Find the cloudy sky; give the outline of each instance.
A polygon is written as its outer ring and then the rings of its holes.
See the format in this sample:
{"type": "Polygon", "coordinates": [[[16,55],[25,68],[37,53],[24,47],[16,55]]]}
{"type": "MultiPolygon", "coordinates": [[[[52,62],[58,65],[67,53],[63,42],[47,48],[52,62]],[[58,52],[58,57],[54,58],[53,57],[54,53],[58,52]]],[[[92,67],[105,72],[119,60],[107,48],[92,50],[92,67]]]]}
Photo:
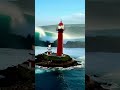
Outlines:
{"type": "Polygon", "coordinates": [[[86,3],[86,30],[102,30],[107,29],[105,30],[114,29],[120,29],[120,0],[88,0],[86,3]]]}
{"type": "Polygon", "coordinates": [[[36,26],[49,25],[58,24],[58,22],[62,19],[65,24],[84,24],[85,22],[85,0],[35,0],[35,22],[36,26]]]}

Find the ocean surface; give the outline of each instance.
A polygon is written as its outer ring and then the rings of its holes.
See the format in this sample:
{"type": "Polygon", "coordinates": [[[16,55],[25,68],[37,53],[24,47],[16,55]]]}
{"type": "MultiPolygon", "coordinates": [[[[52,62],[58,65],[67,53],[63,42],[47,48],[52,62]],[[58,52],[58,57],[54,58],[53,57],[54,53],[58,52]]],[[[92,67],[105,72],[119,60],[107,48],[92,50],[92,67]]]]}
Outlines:
{"type": "Polygon", "coordinates": [[[85,65],[86,73],[91,76],[91,78],[97,81],[98,82],[102,83],[106,83],[111,84],[111,86],[103,85],[102,86],[106,88],[109,88],[111,90],[120,90],[120,63],[119,56],[120,58],[120,53],[112,53],[96,52],[88,52],[90,53],[86,53],[86,61],[85,65]],[[94,75],[97,75],[97,77],[92,76],[94,75]]]}
{"type": "MultiPolygon", "coordinates": [[[[46,69],[48,68],[40,68],[36,66],[35,71],[35,78],[36,86],[36,90],[84,90],[85,88],[85,67],[84,69],[85,61],[85,49],[83,48],[64,48],[64,53],[69,55],[76,60],[81,61],[82,65],[82,67],[80,68],[75,68],[71,67],[66,69],[62,68],[61,68],[58,70],[57,70],[54,68],[46,69]]],[[[46,51],[47,51],[47,47],[40,47],[36,46],[35,49],[35,55],[42,53],[46,51]]],[[[56,47],[53,47],[52,50],[54,52],[56,52],[56,47]]]]}
{"type": "Polygon", "coordinates": [[[6,69],[8,67],[15,66],[24,62],[27,61],[27,60],[33,58],[28,54],[32,51],[30,50],[19,49],[5,48],[0,48],[0,71],[2,69],[6,69]]]}

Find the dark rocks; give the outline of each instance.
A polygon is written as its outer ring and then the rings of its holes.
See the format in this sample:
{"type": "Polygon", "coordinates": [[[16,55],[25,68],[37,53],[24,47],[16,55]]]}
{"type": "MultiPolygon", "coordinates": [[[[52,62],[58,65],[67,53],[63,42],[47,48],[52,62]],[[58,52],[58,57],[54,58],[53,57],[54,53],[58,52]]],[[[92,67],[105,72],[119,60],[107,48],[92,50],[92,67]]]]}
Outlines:
{"type": "Polygon", "coordinates": [[[61,63],[56,62],[44,61],[37,63],[35,64],[37,65],[47,67],[67,67],[74,66],[78,65],[76,61],[74,61],[70,60],[72,61],[60,62],[61,63]]]}
{"type": "Polygon", "coordinates": [[[105,89],[101,87],[101,83],[99,83],[95,81],[94,81],[89,77],[91,76],[85,75],[85,90],[107,90],[109,89],[105,89]]]}
{"type": "Polygon", "coordinates": [[[78,63],[78,62],[74,60],[72,60],[72,58],[68,55],[62,56],[64,57],[60,57],[53,55],[55,56],[50,55],[52,56],[49,56],[45,54],[40,54],[36,56],[35,55],[36,59],[35,58],[36,65],[37,65],[45,67],[67,67],[81,65],[79,64],[78,63]]]}
{"type": "Polygon", "coordinates": [[[2,75],[6,77],[1,79],[0,80],[0,90],[35,90],[33,88],[35,87],[32,85],[35,81],[35,79],[34,81],[35,77],[34,73],[35,75],[34,71],[30,70],[19,65],[18,66],[10,67],[8,67],[8,68],[4,70],[0,70],[0,75],[2,75]],[[10,89],[7,89],[8,88],[10,89]]]}
{"type": "Polygon", "coordinates": [[[36,65],[37,65],[45,67],[67,67],[81,65],[79,64],[78,63],[78,62],[74,60],[72,60],[72,58],[68,55],[63,56],[63,57],[54,56],[50,56],[43,54],[38,55],[36,57],[36,61],[35,59],[36,65]]]}

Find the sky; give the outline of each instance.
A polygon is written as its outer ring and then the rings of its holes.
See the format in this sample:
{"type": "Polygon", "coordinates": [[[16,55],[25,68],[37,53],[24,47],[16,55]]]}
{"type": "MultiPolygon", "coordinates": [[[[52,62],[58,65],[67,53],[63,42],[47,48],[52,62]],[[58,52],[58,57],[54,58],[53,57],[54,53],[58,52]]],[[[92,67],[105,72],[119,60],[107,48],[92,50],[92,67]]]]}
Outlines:
{"type": "Polygon", "coordinates": [[[86,3],[86,17],[85,15],[86,21],[86,30],[90,30],[88,31],[95,30],[107,30],[116,29],[120,29],[120,0],[88,0],[86,3]]]}
{"type": "Polygon", "coordinates": [[[38,26],[51,25],[58,24],[58,23],[62,18],[62,21],[66,24],[84,24],[85,22],[85,0],[35,0],[35,25],[38,26]]]}

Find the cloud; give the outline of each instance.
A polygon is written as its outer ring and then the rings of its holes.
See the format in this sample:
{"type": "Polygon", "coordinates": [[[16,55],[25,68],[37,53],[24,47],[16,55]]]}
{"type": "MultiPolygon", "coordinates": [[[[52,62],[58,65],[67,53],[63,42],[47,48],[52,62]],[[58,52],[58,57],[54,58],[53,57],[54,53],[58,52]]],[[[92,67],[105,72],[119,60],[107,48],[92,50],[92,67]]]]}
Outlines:
{"type": "MultiPolygon", "coordinates": [[[[86,15],[86,30],[91,30],[89,31],[94,30],[102,30],[115,29],[119,29],[120,27],[120,4],[119,2],[112,4],[114,3],[109,3],[109,0],[105,0],[103,1],[106,1],[106,3],[102,2],[101,3],[97,0],[92,2],[87,2],[86,15]],[[107,2],[108,1],[108,4],[107,2]]],[[[117,0],[119,1],[120,1],[120,0],[117,0]]]]}
{"type": "Polygon", "coordinates": [[[85,24],[85,14],[81,13],[74,13],[76,14],[72,14],[67,16],[63,16],[62,19],[65,23],[70,24],[85,24]]]}
{"type": "Polygon", "coordinates": [[[46,19],[42,20],[41,18],[41,20],[36,18],[35,21],[36,22],[35,25],[38,26],[42,26],[51,25],[55,25],[59,23],[61,19],[63,19],[61,20],[65,23],[63,24],[85,24],[85,14],[83,13],[76,13],[72,14],[63,16],[60,16],[56,17],[58,16],[54,17],[50,17],[49,19],[45,20],[46,19]]]}

